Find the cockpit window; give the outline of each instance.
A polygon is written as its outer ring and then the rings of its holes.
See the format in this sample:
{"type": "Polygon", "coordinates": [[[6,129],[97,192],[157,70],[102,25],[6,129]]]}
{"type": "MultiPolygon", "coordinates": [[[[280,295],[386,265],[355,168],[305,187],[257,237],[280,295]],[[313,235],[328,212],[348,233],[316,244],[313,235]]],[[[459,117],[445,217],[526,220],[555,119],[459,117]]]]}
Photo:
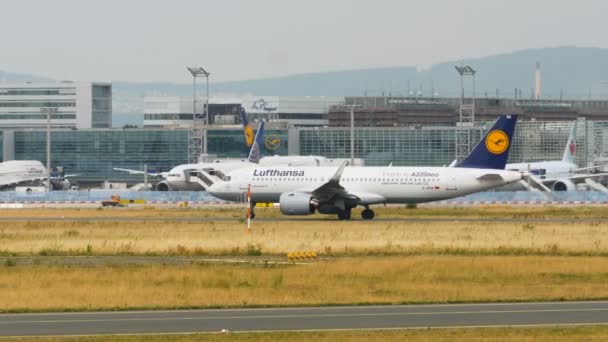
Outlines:
{"type": "Polygon", "coordinates": [[[224,181],[229,182],[231,179],[231,177],[229,176],[225,176],[221,179],[224,181]]]}

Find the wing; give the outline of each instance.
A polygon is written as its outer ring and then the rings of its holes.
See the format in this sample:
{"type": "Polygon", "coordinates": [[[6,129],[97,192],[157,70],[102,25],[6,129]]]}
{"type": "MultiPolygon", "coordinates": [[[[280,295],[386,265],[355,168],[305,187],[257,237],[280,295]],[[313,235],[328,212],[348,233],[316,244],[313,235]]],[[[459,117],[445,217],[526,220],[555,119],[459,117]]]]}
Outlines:
{"type": "Polygon", "coordinates": [[[348,202],[360,204],[373,204],[386,203],[386,199],[382,196],[370,193],[347,192],[340,184],[340,180],[345,167],[348,163],[347,161],[343,161],[333,176],[324,184],[310,192],[314,197],[314,198],[320,202],[330,202],[335,206],[342,209],[345,209],[345,202],[348,202]]]}
{"type": "MultiPolygon", "coordinates": [[[[563,177],[563,179],[567,179],[571,181],[576,184],[579,183],[585,182],[586,179],[589,179],[599,177],[604,177],[608,176],[608,173],[599,173],[595,174],[576,174],[569,176],[563,177]]],[[[550,179],[544,179],[543,178],[542,183],[548,186],[552,185],[553,183],[557,181],[562,178],[552,178],[550,179]]]]}
{"type": "Polygon", "coordinates": [[[598,170],[606,168],[608,165],[597,165],[599,166],[594,166],[588,167],[578,168],[572,171],[575,173],[579,173],[583,171],[596,170],[598,170]]]}
{"type": "Polygon", "coordinates": [[[338,168],[334,175],[325,183],[319,187],[312,191],[312,194],[320,198],[329,196],[332,197],[337,194],[345,193],[345,189],[339,184],[343,171],[348,161],[343,161],[341,165],[338,168]]]}
{"type": "MultiPolygon", "coordinates": [[[[131,174],[144,174],[144,171],[138,170],[127,169],[119,168],[113,168],[113,170],[121,171],[130,173],[131,174]]],[[[167,177],[162,174],[167,174],[165,173],[159,173],[153,172],[155,173],[150,172],[146,173],[150,176],[156,177],[158,176],[162,176],[165,178],[167,177]]],[[[76,175],[68,175],[71,177],[78,176],[76,175]]]]}
{"type": "Polygon", "coordinates": [[[0,176],[0,186],[14,185],[18,184],[22,182],[30,181],[39,179],[42,180],[46,179],[46,175],[38,177],[19,176],[15,175],[4,175],[0,176]]]}

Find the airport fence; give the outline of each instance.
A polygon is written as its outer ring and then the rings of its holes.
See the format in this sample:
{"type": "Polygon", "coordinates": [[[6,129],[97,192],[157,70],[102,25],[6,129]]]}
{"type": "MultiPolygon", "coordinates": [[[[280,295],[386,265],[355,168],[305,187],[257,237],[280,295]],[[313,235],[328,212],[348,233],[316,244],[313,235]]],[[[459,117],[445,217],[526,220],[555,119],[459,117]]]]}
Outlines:
{"type": "MultiPolygon", "coordinates": [[[[226,203],[204,192],[171,191],[165,192],[150,191],[146,192],[140,191],[114,190],[92,190],[90,191],[69,191],[33,192],[29,193],[10,191],[0,192],[0,203],[97,203],[101,201],[110,199],[112,195],[118,194],[122,200],[135,200],[147,203],[181,203],[185,202],[202,204],[209,203],[226,203]]],[[[595,191],[550,192],[552,193],[540,192],[515,191],[511,192],[490,192],[478,193],[443,201],[433,202],[425,205],[464,205],[489,204],[608,204],[608,193],[595,191]]]]}
{"type": "Polygon", "coordinates": [[[93,190],[91,191],[63,191],[41,192],[16,192],[12,191],[0,192],[0,202],[7,203],[93,203],[108,200],[114,195],[119,195],[122,200],[142,200],[147,203],[176,203],[180,202],[201,203],[206,203],[223,202],[204,192],[167,191],[169,192],[146,191],[110,190],[93,190]]]}
{"type": "Polygon", "coordinates": [[[444,201],[432,202],[436,205],[463,205],[486,204],[601,204],[608,203],[608,193],[596,191],[579,191],[557,192],[519,191],[497,191],[495,192],[489,192],[477,193],[444,201]]]}

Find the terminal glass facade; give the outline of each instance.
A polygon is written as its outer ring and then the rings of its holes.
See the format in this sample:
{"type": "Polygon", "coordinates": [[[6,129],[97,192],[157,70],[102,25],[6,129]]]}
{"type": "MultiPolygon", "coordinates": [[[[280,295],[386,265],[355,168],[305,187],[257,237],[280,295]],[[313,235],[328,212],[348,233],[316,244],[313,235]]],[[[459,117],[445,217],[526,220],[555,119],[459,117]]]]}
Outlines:
{"type": "MultiPolygon", "coordinates": [[[[187,162],[187,131],[153,130],[66,130],[52,132],[51,139],[51,166],[63,166],[65,174],[78,174],[73,179],[77,181],[101,181],[105,180],[120,181],[143,181],[143,175],[131,175],[126,172],[116,171],[112,168],[123,168],[141,170],[147,165],[148,170],[167,171],[173,166],[187,162]]],[[[14,136],[15,142],[15,160],[35,160],[46,161],[46,133],[42,131],[16,131],[14,136]]]]}
{"type": "MultiPolygon", "coordinates": [[[[145,164],[148,170],[160,172],[168,171],[173,167],[188,162],[188,130],[148,129],[129,129],[125,130],[113,129],[94,129],[90,130],[54,130],[51,136],[51,166],[62,166],[67,174],[79,175],[70,179],[77,181],[96,182],[107,180],[118,182],[143,182],[143,175],[131,175],[126,172],[112,170],[116,168],[143,170],[145,164]]],[[[246,158],[250,150],[245,146],[243,130],[220,129],[209,131],[208,150],[210,155],[215,155],[221,158],[246,158]]],[[[42,130],[14,131],[14,156],[16,160],[39,160],[46,164],[46,132],[42,130]]],[[[287,154],[287,130],[268,130],[265,135],[274,142],[261,147],[263,155],[287,154]]]]}
{"type": "MultiPolygon", "coordinates": [[[[143,176],[112,170],[118,168],[142,170],[146,163],[148,170],[167,171],[176,165],[188,163],[188,131],[184,129],[171,130],[167,129],[91,129],[87,130],[55,130],[52,134],[52,166],[63,166],[66,173],[77,174],[76,181],[100,182],[104,180],[138,182],[143,181],[143,176]]],[[[360,127],[355,129],[355,158],[364,158],[366,165],[384,166],[391,163],[396,166],[441,166],[450,164],[455,156],[456,127],[428,127],[418,128],[402,127],[388,128],[360,127]]],[[[288,155],[288,137],[292,139],[292,153],[303,155],[319,155],[331,158],[350,158],[350,130],[346,128],[295,128],[279,130],[267,130],[264,144],[261,148],[263,155],[288,155]]],[[[539,122],[533,121],[522,121],[517,124],[508,162],[561,160],[573,121],[539,122]]],[[[577,164],[584,167],[600,160],[608,161],[608,122],[579,120],[577,132],[577,164]]],[[[239,129],[214,129],[209,132],[208,148],[209,154],[221,158],[245,158],[250,150],[245,146],[243,130],[239,129]]],[[[0,140],[10,146],[14,144],[14,159],[46,161],[46,132],[42,130],[15,131],[10,141],[0,140]]],[[[471,141],[477,143],[492,123],[485,123],[471,129],[471,141]]]]}
{"type": "MultiPolygon", "coordinates": [[[[362,128],[356,127],[354,147],[356,158],[363,158],[368,166],[396,165],[403,166],[441,166],[450,164],[455,158],[455,147],[456,127],[425,127],[418,129],[404,127],[394,128],[362,128]]],[[[509,163],[554,160],[561,160],[573,121],[538,122],[534,121],[519,121],[516,128],[509,157],[509,163]]],[[[300,155],[321,155],[332,158],[350,158],[350,128],[301,128],[299,134],[300,155]]],[[[582,120],[578,122],[576,152],[578,165],[582,167],[592,163],[595,158],[603,156],[608,157],[608,122],[582,120]]],[[[471,150],[483,135],[492,125],[492,121],[470,129],[471,150]]]]}
{"type": "MultiPolygon", "coordinates": [[[[395,165],[443,165],[448,164],[454,159],[455,151],[455,136],[452,128],[426,129],[394,128],[355,128],[354,158],[363,158],[367,166],[385,166],[391,163],[395,165]]],[[[300,150],[302,155],[321,155],[330,158],[350,158],[350,130],[345,128],[320,128],[318,129],[301,129],[300,134],[300,150]]]]}
{"type": "MultiPolygon", "coordinates": [[[[223,129],[209,130],[208,143],[208,151],[210,155],[215,155],[220,158],[246,158],[249,153],[249,147],[245,146],[244,130],[223,129]]],[[[265,130],[265,142],[263,146],[260,145],[262,156],[277,155],[288,155],[288,130],[265,130]]]]}

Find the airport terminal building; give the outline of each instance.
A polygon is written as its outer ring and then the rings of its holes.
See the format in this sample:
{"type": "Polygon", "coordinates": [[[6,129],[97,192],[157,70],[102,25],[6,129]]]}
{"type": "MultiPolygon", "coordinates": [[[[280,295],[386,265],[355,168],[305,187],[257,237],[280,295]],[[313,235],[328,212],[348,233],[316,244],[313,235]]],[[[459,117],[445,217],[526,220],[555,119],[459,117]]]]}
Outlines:
{"type": "MultiPolygon", "coordinates": [[[[239,114],[241,107],[245,109],[250,120],[268,120],[277,125],[281,124],[285,127],[289,126],[312,127],[329,125],[328,114],[331,107],[344,104],[344,97],[304,96],[245,96],[240,98],[232,97],[209,97],[209,123],[215,125],[232,125],[240,123],[239,114]]],[[[149,96],[144,98],[144,127],[166,128],[187,127],[192,125],[194,119],[193,112],[194,102],[192,97],[176,96],[149,96]]],[[[206,101],[197,98],[196,109],[196,120],[202,120],[206,101]]]]}
{"type": "MultiPolygon", "coordinates": [[[[167,171],[174,166],[188,162],[188,129],[146,129],[85,129],[81,130],[61,129],[54,130],[51,137],[52,155],[52,165],[61,166],[70,174],[79,174],[74,180],[87,183],[100,183],[104,181],[127,182],[142,182],[142,176],[113,170],[113,168],[143,169],[145,164],[148,170],[167,171]]],[[[442,166],[450,163],[455,157],[455,127],[356,127],[354,140],[355,157],[364,159],[366,165],[411,165],[442,166]]],[[[304,127],[274,128],[269,124],[265,135],[273,139],[262,147],[263,155],[320,155],[332,158],[350,158],[350,129],[342,127],[304,127]]],[[[573,121],[523,121],[518,123],[509,160],[513,162],[561,159],[573,121]]],[[[29,129],[4,131],[1,137],[3,160],[46,160],[46,136],[44,130],[29,129]]],[[[577,140],[577,160],[579,165],[584,166],[608,160],[608,121],[590,121],[579,118],[577,140]]],[[[208,137],[209,154],[222,158],[243,158],[248,154],[241,127],[210,128],[208,137]]],[[[478,139],[490,126],[491,122],[471,128],[471,134],[478,139]]]]}
{"type": "Polygon", "coordinates": [[[111,84],[84,82],[50,82],[43,83],[0,84],[0,129],[19,128],[37,128],[46,127],[47,115],[41,111],[42,108],[51,107],[57,108],[57,112],[51,115],[51,124],[53,128],[74,128],[78,129],[99,128],[112,128],[112,91],[111,84]]]}
{"type": "MultiPolygon", "coordinates": [[[[241,106],[245,107],[253,121],[261,119],[267,120],[266,134],[267,138],[261,152],[266,155],[319,155],[331,158],[350,158],[350,113],[342,104],[358,104],[355,113],[354,156],[363,159],[366,165],[416,165],[439,166],[450,164],[455,159],[458,110],[458,99],[431,99],[351,97],[344,98],[252,96],[248,98],[209,101],[212,120],[208,136],[209,156],[221,158],[243,158],[248,154],[242,129],[234,117],[241,106]]],[[[0,152],[2,160],[46,160],[46,120],[40,117],[40,107],[53,106],[60,108],[60,113],[71,117],[53,117],[53,131],[51,136],[52,166],[63,166],[66,173],[79,175],[72,180],[85,184],[98,184],[106,181],[135,183],[143,180],[143,176],[112,170],[118,168],[143,170],[145,165],[148,170],[161,172],[188,161],[189,121],[192,117],[192,98],[148,98],[145,103],[146,119],[144,128],[111,129],[111,85],[92,83],[83,85],[58,83],[51,86],[0,86],[0,115],[24,115],[21,121],[6,120],[1,126],[0,152]]],[[[478,121],[466,130],[476,142],[499,114],[518,113],[522,119],[518,124],[508,162],[535,161],[561,159],[573,121],[578,119],[577,140],[577,162],[581,167],[606,162],[608,158],[608,101],[542,101],[503,99],[483,99],[478,101],[478,121]]]]}

